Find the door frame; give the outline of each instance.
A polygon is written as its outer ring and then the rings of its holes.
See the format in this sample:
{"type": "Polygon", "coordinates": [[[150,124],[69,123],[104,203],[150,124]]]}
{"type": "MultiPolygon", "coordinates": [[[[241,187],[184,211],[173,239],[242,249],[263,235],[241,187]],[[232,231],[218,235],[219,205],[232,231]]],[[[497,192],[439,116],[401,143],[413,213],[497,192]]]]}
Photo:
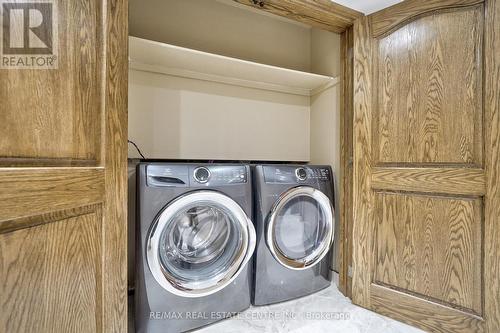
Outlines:
{"type": "Polygon", "coordinates": [[[341,79],[342,83],[340,101],[340,133],[341,155],[340,186],[340,222],[340,236],[338,239],[340,243],[338,256],[339,268],[339,290],[346,296],[352,298],[352,243],[353,211],[353,121],[353,107],[353,46],[354,42],[353,27],[351,26],[344,31],[341,36],[341,79]]]}
{"type": "Polygon", "coordinates": [[[101,163],[105,171],[105,202],[103,216],[103,239],[102,278],[102,332],[126,332],[128,323],[127,315],[128,311],[127,290],[127,204],[128,182],[127,178],[128,132],[128,0],[108,0],[106,4],[107,13],[106,24],[105,59],[105,84],[104,119],[105,129],[104,136],[105,148],[102,153],[101,163]]]}

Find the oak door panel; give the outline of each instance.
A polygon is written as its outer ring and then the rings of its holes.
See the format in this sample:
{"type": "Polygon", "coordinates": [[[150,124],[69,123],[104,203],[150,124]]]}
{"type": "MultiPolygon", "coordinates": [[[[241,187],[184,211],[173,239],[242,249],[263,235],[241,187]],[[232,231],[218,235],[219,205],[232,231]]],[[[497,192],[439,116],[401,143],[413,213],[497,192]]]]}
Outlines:
{"type": "Polygon", "coordinates": [[[500,332],[500,226],[499,222],[500,210],[500,97],[500,36],[497,32],[500,20],[500,0],[459,0],[431,1],[407,0],[358,21],[354,26],[354,158],[353,302],[362,306],[433,332],[500,332]]]}
{"type": "Polygon", "coordinates": [[[416,20],[378,40],[378,96],[375,134],[379,163],[408,164],[437,163],[482,165],[482,66],[483,6],[430,15],[416,20]]]}
{"type": "Polygon", "coordinates": [[[388,286],[432,299],[437,302],[477,314],[482,314],[482,291],[481,268],[482,255],[481,251],[482,237],[482,199],[459,199],[388,193],[375,193],[376,224],[376,259],[373,278],[374,283],[388,286]]]}
{"type": "Polygon", "coordinates": [[[57,5],[58,35],[53,42],[58,43],[58,69],[0,69],[0,332],[127,332],[126,240],[127,148],[128,4],[126,0],[53,0],[57,5]]]}
{"type": "Polygon", "coordinates": [[[101,268],[100,264],[101,248],[100,234],[102,218],[101,208],[97,205],[94,212],[21,230],[0,234],[0,258],[1,310],[0,332],[96,332],[100,326],[99,308],[101,304],[100,292],[101,268]]]}
{"type": "Polygon", "coordinates": [[[57,0],[58,15],[58,69],[48,70],[19,70],[5,69],[0,71],[0,131],[3,135],[0,141],[0,165],[26,164],[39,166],[40,159],[50,160],[46,164],[55,165],[66,164],[97,165],[101,152],[101,129],[102,117],[104,33],[103,20],[103,2],[96,0],[77,0],[71,1],[57,0]]]}

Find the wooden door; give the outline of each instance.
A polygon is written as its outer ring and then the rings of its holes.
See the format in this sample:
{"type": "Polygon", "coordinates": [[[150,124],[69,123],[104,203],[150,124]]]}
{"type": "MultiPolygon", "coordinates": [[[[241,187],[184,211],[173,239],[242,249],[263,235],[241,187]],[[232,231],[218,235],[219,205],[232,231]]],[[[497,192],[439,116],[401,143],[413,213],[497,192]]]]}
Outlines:
{"type": "Polygon", "coordinates": [[[354,27],[354,251],[353,301],[364,307],[433,332],[500,332],[500,27],[500,0],[450,0],[432,1],[410,0],[376,13],[357,22],[354,27]]]}
{"type": "Polygon", "coordinates": [[[127,0],[48,0],[33,7],[33,1],[21,1],[0,1],[3,22],[0,76],[0,332],[123,332],[127,331],[126,268],[126,228],[127,64],[127,0]],[[26,54],[37,57],[35,63],[31,63],[26,54]]]}

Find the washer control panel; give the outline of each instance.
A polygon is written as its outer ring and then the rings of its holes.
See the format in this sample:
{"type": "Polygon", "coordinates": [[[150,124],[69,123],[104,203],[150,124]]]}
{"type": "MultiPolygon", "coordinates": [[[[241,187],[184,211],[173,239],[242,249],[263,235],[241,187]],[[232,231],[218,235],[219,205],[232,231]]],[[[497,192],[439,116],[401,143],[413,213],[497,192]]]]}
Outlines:
{"type": "Polygon", "coordinates": [[[297,184],[308,183],[306,184],[321,182],[331,182],[331,169],[326,166],[282,166],[278,165],[276,166],[264,166],[264,174],[265,182],[271,184],[297,184]]]}
{"type": "Polygon", "coordinates": [[[192,179],[191,184],[192,186],[196,184],[200,185],[220,186],[238,184],[247,183],[249,179],[249,167],[242,165],[206,165],[204,166],[195,166],[191,167],[192,171],[192,179]]]}
{"type": "Polygon", "coordinates": [[[157,187],[189,187],[222,186],[247,183],[249,179],[249,167],[244,165],[218,165],[170,164],[158,164],[149,164],[146,169],[147,179],[148,186],[157,187]]]}

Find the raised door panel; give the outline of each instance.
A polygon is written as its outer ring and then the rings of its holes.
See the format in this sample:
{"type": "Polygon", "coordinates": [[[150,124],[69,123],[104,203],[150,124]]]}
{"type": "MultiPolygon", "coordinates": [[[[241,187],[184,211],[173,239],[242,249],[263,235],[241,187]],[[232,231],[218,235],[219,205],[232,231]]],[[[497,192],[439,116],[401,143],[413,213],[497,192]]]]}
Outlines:
{"type": "Polygon", "coordinates": [[[447,12],[436,13],[416,20],[378,40],[377,54],[378,64],[377,68],[378,80],[375,129],[374,151],[378,154],[377,163],[408,164],[455,164],[482,165],[482,127],[483,111],[482,103],[483,29],[483,6],[447,12]]]}
{"type": "Polygon", "coordinates": [[[83,214],[49,222],[39,217],[44,224],[33,227],[0,234],[0,291],[1,309],[0,332],[98,332],[101,326],[101,316],[100,312],[101,302],[101,235],[102,213],[99,205],[80,211],[83,214]]]}
{"type": "Polygon", "coordinates": [[[39,165],[43,162],[49,165],[73,164],[96,165],[100,159],[101,149],[101,133],[104,84],[103,78],[104,68],[104,27],[103,2],[96,0],[78,0],[72,1],[58,0],[53,2],[56,9],[54,19],[58,32],[53,41],[57,59],[57,69],[0,69],[0,132],[2,136],[0,143],[0,165],[16,165],[20,164],[39,165]]]}
{"type": "Polygon", "coordinates": [[[375,197],[376,225],[375,238],[376,250],[373,280],[374,283],[426,298],[442,304],[480,315],[482,311],[482,218],[482,199],[456,199],[444,197],[435,197],[420,195],[410,195],[391,193],[377,193],[375,197]]]}

